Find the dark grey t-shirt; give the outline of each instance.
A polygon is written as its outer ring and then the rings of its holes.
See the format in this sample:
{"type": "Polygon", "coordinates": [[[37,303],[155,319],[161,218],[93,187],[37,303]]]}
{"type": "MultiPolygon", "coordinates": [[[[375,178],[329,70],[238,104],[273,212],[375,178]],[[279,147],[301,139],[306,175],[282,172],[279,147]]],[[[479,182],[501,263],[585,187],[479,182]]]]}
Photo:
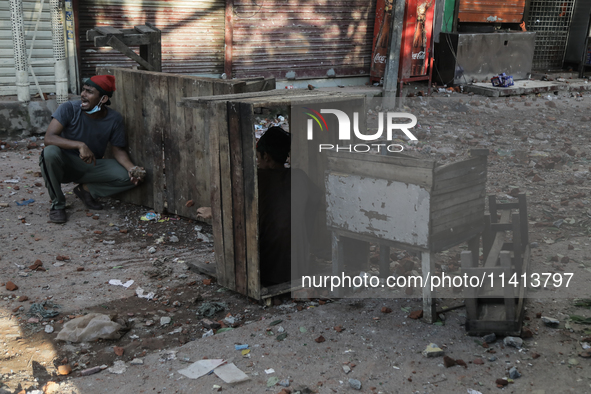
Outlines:
{"type": "MultiPolygon", "coordinates": [[[[83,113],[80,107],[81,100],[77,100],[61,104],[52,116],[64,127],[61,137],[71,140],[84,142],[94,154],[97,159],[103,158],[108,143],[116,147],[126,147],[126,142],[124,124],[124,118],[116,111],[107,106],[107,115],[101,119],[93,119],[83,113]]],[[[69,153],[79,155],[79,150],[65,150],[69,153]]]]}

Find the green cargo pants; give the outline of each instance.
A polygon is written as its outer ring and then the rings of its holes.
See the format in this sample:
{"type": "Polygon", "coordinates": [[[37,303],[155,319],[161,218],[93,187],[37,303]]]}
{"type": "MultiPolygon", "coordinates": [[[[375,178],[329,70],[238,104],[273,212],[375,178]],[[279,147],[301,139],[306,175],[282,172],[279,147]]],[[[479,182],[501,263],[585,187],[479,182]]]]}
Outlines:
{"type": "Polygon", "coordinates": [[[94,198],[108,196],[128,190],[135,186],[130,180],[127,170],[114,159],[97,159],[95,164],[87,164],[78,157],[54,145],[50,145],[45,147],[40,156],[39,163],[52,203],[51,209],[64,209],[66,205],[66,200],[61,188],[62,183],[74,182],[87,185],[89,191],[94,198]]]}

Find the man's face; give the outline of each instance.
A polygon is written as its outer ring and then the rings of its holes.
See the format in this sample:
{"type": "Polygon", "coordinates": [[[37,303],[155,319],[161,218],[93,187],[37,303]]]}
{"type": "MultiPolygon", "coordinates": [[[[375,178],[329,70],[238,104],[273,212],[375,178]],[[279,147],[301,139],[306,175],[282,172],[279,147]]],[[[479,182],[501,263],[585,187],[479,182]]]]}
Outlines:
{"type": "Polygon", "coordinates": [[[82,89],[81,96],[81,109],[84,111],[88,111],[94,108],[99,102],[103,103],[107,101],[102,99],[106,96],[101,96],[97,89],[88,85],[84,85],[82,89]]]}

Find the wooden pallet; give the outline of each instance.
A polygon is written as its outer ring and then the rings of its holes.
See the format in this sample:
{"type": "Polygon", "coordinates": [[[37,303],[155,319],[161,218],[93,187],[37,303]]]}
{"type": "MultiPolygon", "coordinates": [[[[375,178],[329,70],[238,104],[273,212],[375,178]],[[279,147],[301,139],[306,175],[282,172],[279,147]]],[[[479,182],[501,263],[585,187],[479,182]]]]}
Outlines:
{"type": "Polygon", "coordinates": [[[482,286],[477,288],[467,286],[464,289],[467,312],[466,331],[476,335],[494,333],[502,335],[520,335],[524,312],[524,302],[526,287],[521,275],[529,273],[530,250],[529,243],[526,199],[525,194],[521,192],[516,203],[497,203],[495,196],[489,196],[489,208],[490,214],[484,215],[485,229],[482,236],[483,252],[483,266],[477,266],[478,259],[473,259],[473,251],[462,252],[461,256],[462,272],[471,277],[486,278],[482,286]],[[512,232],[512,242],[506,242],[507,232],[512,232]],[[515,279],[516,285],[508,283],[511,278],[515,279]],[[501,217],[498,221],[498,211],[502,212],[501,217]]]}

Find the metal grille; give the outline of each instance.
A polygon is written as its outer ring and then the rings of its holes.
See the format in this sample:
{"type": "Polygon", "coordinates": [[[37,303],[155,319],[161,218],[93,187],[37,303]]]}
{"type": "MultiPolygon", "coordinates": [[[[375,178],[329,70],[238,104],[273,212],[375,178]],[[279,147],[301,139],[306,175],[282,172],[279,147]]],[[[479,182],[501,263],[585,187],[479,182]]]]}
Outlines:
{"type": "Polygon", "coordinates": [[[54,58],[58,61],[65,59],[64,28],[62,13],[61,2],[57,0],[50,0],[51,15],[52,23],[52,36],[53,50],[54,58]]]}
{"type": "Polygon", "coordinates": [[[530,4],[530,9],[527,22],[527,27],[528,31],[536,32],[535,46],[533,62],[533,68],[537,70],[549,70],[562,68],[566,49],[569,29],[571,22],[575,0],[532,0],[530,4]]]}
{"type": "Polygon", "coordinates": [[[22,0],[11,0],[10,4],[11,6],[11,16],[12,34],[14,49],[14,58],[16,71],[27,71],[28,68],[27,63],[24,30],[23,13],[22,0]]]}

